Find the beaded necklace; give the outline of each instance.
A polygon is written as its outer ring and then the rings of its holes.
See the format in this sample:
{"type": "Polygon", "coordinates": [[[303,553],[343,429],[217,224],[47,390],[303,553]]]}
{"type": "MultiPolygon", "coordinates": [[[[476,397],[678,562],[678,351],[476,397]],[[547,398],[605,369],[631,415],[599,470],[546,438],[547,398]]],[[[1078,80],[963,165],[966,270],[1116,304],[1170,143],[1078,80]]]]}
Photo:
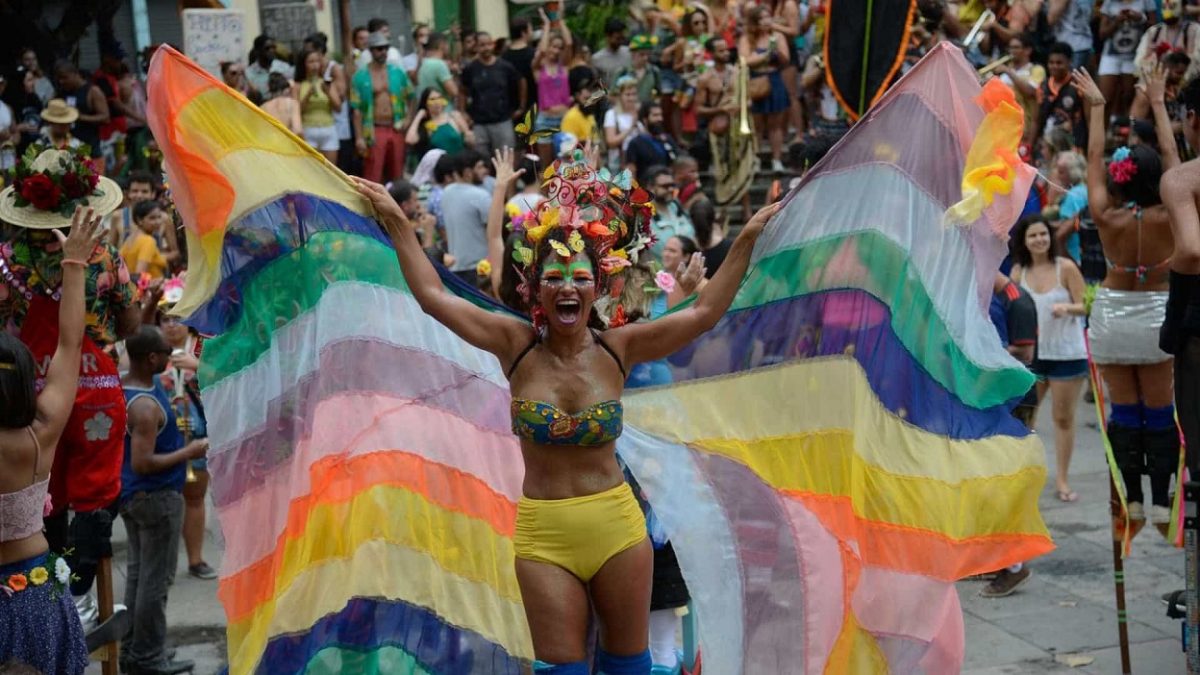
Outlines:
{"type": "MultiPolygon", "coordinates": [[[[17,290],[27,301],[31,301],[34,295],[34,291],[23,283],[12,270],[8,260],[0,253],[0,276],[6,281],[8,285],[17,290]]],[[[43,287],[42,292],[56,302],[61,301],[61,287],[53,289],[43,287]]],[[[31,279],[37,278],[37,272],[32,270],[31,279]]]]}

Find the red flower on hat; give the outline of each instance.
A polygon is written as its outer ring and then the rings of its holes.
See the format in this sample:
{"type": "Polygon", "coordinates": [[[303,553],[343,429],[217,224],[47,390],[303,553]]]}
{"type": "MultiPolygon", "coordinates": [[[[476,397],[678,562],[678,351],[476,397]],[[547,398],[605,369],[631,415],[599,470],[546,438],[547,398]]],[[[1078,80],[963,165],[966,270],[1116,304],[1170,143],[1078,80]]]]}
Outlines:
{"type": "Polygon", "coordinates": [[[65,173],[62,178],[62,188],[68,199],[77,199],[85,196],[91,191],[91,187],[77,173],[65,173]]]}
{"type": "Polygon", "coordinates": [[[26,178],[21,182],[20,189],[21,197],[29,202],[36,208],[40,210],[54,210],[59,204],[62,194],[62,190],[50,177],[43,174],[36,174],[26,178]]]}

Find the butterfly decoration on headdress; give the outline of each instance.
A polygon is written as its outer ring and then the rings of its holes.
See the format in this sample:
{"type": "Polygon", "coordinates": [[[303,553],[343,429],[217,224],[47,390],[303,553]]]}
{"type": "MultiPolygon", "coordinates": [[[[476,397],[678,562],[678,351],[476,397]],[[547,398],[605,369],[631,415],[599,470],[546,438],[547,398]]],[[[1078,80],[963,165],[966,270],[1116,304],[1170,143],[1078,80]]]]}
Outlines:
{"type": "Polygon", "coordinates": [[[522,121],[516,124],[514,128],[519,144],[530,146],[535,145],[539,139],[551,137],[561,129],[555,127],[535,128],[538,115],[536,103],[526,113],[522,121]]]}
{"type": "MultiPolygon", "coordinates": [[[[599,273],[607,277],[618,273],[636,263],[640,253],[653,243],[650,224],[654,211],[651,195],[634,181],[628,170],[614,176],[606,169],[597,170],[588,164],[584,152],[577,148],[550,165],[544,173],[543,193],[546,197],[533,211],[513,218],[513,232],[521,235],[514,244],[512,259],[522,280],[519,289],[528,304],[532,298],[532,281],[536,275],[538,248],[553,231],[561,234],[548,239],[548,247],[557,256],[567,259],[590,248],[599,262],[599,273]]],[[[610,326],[619,325],[620,307],[610,302],[596,304],[601,308],[609,307],[612,312],[601,312],[601,318],[610,326]]],[[[617,293],[609,292],[615,298],[620,292],[616,284],[617,293]]]]}

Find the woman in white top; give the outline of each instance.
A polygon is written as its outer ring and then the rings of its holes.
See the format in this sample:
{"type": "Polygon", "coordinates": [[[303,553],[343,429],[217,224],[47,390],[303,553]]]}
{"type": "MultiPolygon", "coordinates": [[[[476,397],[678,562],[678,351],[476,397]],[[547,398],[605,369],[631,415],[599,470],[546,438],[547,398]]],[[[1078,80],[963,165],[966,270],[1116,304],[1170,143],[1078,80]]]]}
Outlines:
{"type": "Polygon", "coordinates": [[[1032,369],[1038,379],[1037,390],[1039,405],[1048,390],[1052,394],[1056,452],[1056,495],[1062,502],[1074,502],[1079,496],[1070,489],[1067,476],[1074,443],[1075,411],[1088,370],[1084,330],[1085,307],[1082,301],[1085,285],[1082,274],[1071,259],[1059,256],[1056,243],[1046,220],[1040,214],[1024,218],[1018,225],[1011,240],[1013,262],[1012,279],[1026,290],[1035,301],[1038,317],[1038,333],[1037,350],[1032,369]]]}
{"type": "Polygon", "coordinates": [[[614,172],[619,171],[624,164],[623,153],[628,143],[638,132],[637,124],[639,101],[636,80],[631,76],[623,76],[615,83],[616,104],[605,113],[603,124],[606,145],[608,149],[608,168],[614,172]]]}

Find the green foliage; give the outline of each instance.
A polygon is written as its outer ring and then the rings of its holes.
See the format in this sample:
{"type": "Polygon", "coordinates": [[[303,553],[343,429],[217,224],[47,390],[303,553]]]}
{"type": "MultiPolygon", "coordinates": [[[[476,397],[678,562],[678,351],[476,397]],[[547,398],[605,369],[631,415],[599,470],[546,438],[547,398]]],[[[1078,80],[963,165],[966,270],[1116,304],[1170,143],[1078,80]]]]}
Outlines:
{"type": "Polygon", "coordinates": [[[626,20],[630,18],[629,0],[567,0],[564,5],[565,20],[576,40],[588,44],[594,51],[600,49],[605,42],[604,25],[609,19],[614,17],[626,20]]]}

